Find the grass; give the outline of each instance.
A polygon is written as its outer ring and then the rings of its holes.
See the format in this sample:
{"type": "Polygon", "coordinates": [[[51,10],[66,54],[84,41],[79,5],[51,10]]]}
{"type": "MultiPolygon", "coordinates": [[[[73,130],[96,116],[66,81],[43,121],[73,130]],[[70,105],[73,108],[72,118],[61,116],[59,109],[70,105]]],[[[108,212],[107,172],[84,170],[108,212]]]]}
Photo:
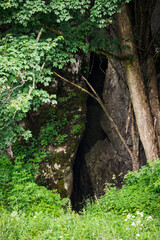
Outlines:
{"type": "Polygon", "coordinates": [[[65,199],[61,200],[59,195],[44,188],[36,185],[32,183],[32,193],[27,189],[23,182],[23,188],[18,192],[17,185],[13,185],[11,190],[4,196],[9,196],[8,200],[14,198],[19,199],[18,205],[15,205],[15,201],[2,201],[2,206],[0,209],[0,240],[56,240],[60,239],[67,240],[134,240],[160,240],[160,162],[157,158],[156,162],[150,162],[138,172],[129,172],[125,177],[125,183],[119,191],[114,187],[106,188],[106,194],[99,199],[96,199],[94,203],[88,203],[81,213],[79,214],[72,211],[70,205],[65,211],[63,208],[65,199]],[[28,193],[28,202],[25,200],[28,193]]]}
{"type": "MultiPolygon", "coordinates": [[[[34,214],[26,215],[23,211],[19,213],[15,211],[11,213],[4,209],[1,209],[0,226],[1,231],[0,234],[0,240],[7,240],[9,239],[14,240],[56,240],[60,239],[69,240],[73,239],[76,240],[81,240],[90,239],[94,240],[98,239],[111,240],[132,240],[139,239],[158,240],[160,239],[159,218],[157,217],[148,216],[143,213],[137,211],[134,215],[125,212],[120,215],[110,212],[99,211],[94,211],[90,205],[87,210],[83,210],[82,214],[78,214],[69,210],[57,217],[52,213],[39,212],[34,214]]],[[[97,202],[98,205],[98,199],[97,202]]]]}

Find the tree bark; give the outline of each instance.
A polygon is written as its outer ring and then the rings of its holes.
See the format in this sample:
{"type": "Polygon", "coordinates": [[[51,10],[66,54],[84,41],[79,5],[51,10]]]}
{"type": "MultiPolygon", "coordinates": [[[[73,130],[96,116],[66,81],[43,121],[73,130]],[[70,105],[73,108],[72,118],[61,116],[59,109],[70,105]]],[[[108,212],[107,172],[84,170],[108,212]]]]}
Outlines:
{"type": "MultiPolygon", "coordinates": [[[[139,134],[141,141],[143,145],[146,157],[148,159],[154,160],[154,159],[158,158],[158,149],[155,132],[154,128],[153,121],[150,110],[147,97],[145,91],[145,87],[143,79],[143,75],[140,66],[139,60],[137,55],[137,51],[133,42],[134,36],[132,31],[132,27],[131,22],[129,17],[128,8],[125,4],[122,9],[121,13],[118,14],[118,25],[120,37],[126,40],[130,39],[130,42],[127,42],[127,45],[130,46],[121,52],[126,56],[133,56],[133,61],[125,61],[125,67],[127,82],[135,115],[139,134]]],[[[126,45],[125,40],[123,40],[121,45],[126,45]]]]}

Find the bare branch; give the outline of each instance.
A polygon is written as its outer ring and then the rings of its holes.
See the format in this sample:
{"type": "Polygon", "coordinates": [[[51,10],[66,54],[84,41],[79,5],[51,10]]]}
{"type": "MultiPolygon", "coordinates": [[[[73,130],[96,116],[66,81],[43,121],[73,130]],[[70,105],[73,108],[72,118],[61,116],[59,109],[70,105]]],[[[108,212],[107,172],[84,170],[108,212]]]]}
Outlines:
{"type": "Polygon", "coordinates": [[[55,29],[52,27],[50,27],[46,25],[44,25],[45,28],[57,34],[58,35],[63,35],[63,32],[59,30],[55,29]]]}
{"type": "Polygon", "coordinates": [[[30,88],[27,98],[29,98],[31,94],[31,93],[35,87],[35,76],[33,76],[33,83],[32,88],[30,85],[29,88],[30,88]]]}
{"type": "Polygon", "coordinates": [[[38,41],[36,42],[38,42],[41,36],[43,29],[45,28],[43,27],[42,26],[39,32],[36,40],[38,41]]]}
{"type": "Polygon", "coordinates": [[[54,72],[54,76],[55,75],[66,82],[79,89],[86,93],[96,100],[98,99],[92,94],[84,88],[83,88],[80,86],[72,82],[58,74],[59,73],[54,72]]]}

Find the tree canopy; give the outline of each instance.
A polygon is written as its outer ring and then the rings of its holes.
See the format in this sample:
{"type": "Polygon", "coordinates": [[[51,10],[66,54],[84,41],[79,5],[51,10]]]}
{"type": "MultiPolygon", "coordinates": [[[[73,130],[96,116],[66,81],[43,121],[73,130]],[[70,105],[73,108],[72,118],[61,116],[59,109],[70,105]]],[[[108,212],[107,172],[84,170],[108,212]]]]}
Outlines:
{"type": "Polygon", "coordinates": [[[96,51],[102,49],[114,53],[120,43],[120,39],[112,40],[106,33],[106,27],[112,22],[114,14],[119,11],[124,3],[129,2],[129,0],[114,0],[110,1],[104,0],[99,1],[87,0],[59,0],[55,1],[31,0],[12,0],[8,1],[4,1],[0,3],[0,33],[1,31],[0,41],[0,121],[1,138],[0,145],[0,149],[4,149],[9,142],[15,142],[18,136],[22,136],[26,139],[32,135],[29,130],[25,131],[20,122],[26,115],[29,110],[37,110],[41,104],[47,102],[51,104],[56,104],[56,94],[49,94],[45,88],[52,82],[54,82],[54,78],[53,73],[55,69],[61,69],[69,63],[75,61],[75,53],[81,54],[86,53],[91,49],[96,51]]]}

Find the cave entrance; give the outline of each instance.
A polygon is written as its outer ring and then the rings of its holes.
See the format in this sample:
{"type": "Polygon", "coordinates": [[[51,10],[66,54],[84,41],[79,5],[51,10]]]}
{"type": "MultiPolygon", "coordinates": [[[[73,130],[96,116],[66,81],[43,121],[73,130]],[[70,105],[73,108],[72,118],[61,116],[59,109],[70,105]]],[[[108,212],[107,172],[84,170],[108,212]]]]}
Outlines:
{"type": "MultiPolygon", "coordinates": [[[[93,192],[91,182],[87,171],[87,167],[85,161],[85,156],[89,151],[92,146],[99,140],[104,140],[106,137],[106,135],[101,127],[100,120],[102,111],[101,107],[98,102],[89,96],[87,102],[87,107],[86,126],[84,134],[82,139],[79,145],[75,159],[73,165],[73,188],[72,192],[71,199],[72,206],[74,210],[78,211],[83,208],[85,202],[87,198],[93,197],[93,192]]],[[[108,64],[107,59],[103,56],[96,55],[95,53],[91,53],[90,60],[90,70],[88,80],[100,97],[102,98],[104,84],[105,78],[105,74],[108,64]]]]}

